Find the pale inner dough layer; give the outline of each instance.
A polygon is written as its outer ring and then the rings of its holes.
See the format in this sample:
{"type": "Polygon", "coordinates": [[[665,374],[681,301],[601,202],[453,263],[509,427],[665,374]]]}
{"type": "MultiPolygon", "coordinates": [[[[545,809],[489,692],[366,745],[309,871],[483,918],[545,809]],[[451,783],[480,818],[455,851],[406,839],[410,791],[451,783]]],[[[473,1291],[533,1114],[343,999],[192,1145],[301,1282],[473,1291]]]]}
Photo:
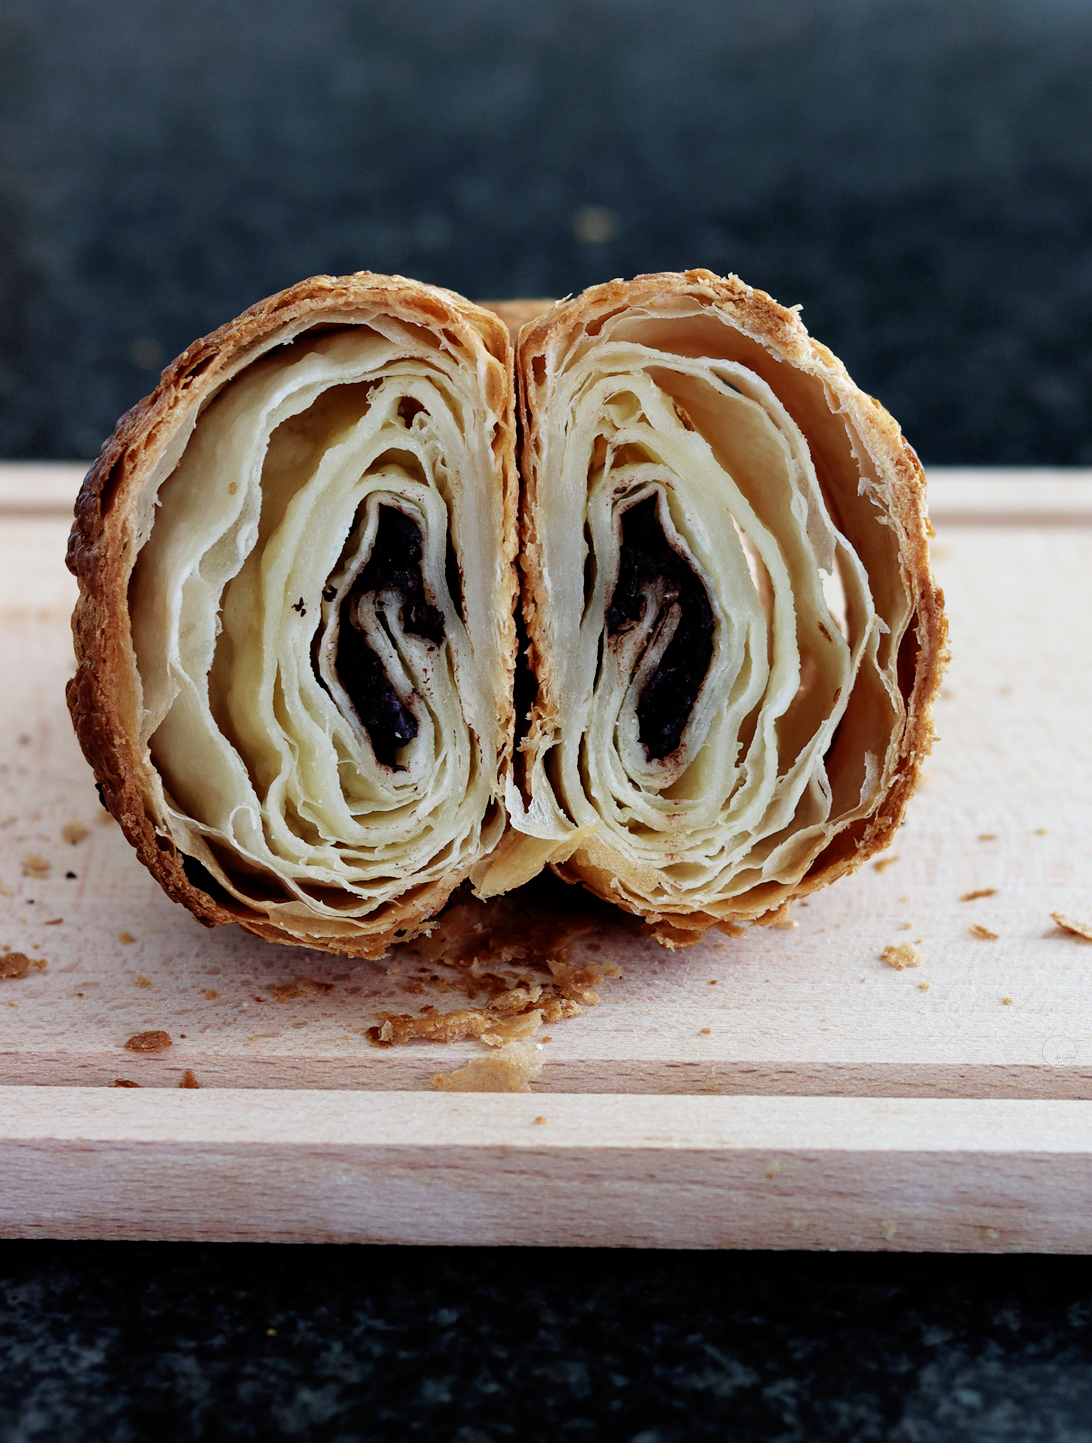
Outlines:
{"type": "Polygon", "coordinates": [[[527,761],[523,790],[510,783],[507,800],[515,825],[529,836],[560,843],[584,835],[575,861],[590,864],[616,897],[646,912],[746,915],[743,895],[759,888],[765,911],[781,888],[798,882],[836,832],[870,813],[890,783],[906,711],[896,676],[897,647],[909,619],[909,598],[894,576],[882,588],[892,596],[881,615],[862,560],[831,518],[804,434],[766,381],[744,364],[707,354],[686,354],[686,325],[675,323],[680,353],[641,343],[641,321],[630,318],[546,356],[537,391],[532,529],[540,566],[535,603],[541,653],[539,715],[523,747],[527,761]],[[676,752],[661,759],[650,757],[639,735],[637,702],[669,643],[679,611],[650,587],[640,624],[609,636],[606,616],[618,578],[623,513],[651,495],[666,539],[701,579],[714,615],[713,655],[676,752]]]}
{"type": "Polygon", "coordinates": [[[234,895],[284,924],[363,917],[409,890],[467,872],[504,830],[501,777],[508,677],[499,612],[510,604],[499,463],[491,448],[501,419],[490,411],[478,369],[432,332],[376,316],[370,323],[300,340],[248,366],[203,411],[180,462],[160,490],[154,524],[136,565],[130,596],[144,713],[141,737],[161,781],[160,801],[171,838],[234,895]],[[439,643],[405,632],[396,591],[379,592],[362,607],[361,628],[418,728],[391,766],[382,764],[333,667],[341,601],[371,553],[381,507],[400,509],[420,529],[424,594],[444,619],[439,643]],[[446,577],[449,539],[461,574],[462,614],[446,577]]]}

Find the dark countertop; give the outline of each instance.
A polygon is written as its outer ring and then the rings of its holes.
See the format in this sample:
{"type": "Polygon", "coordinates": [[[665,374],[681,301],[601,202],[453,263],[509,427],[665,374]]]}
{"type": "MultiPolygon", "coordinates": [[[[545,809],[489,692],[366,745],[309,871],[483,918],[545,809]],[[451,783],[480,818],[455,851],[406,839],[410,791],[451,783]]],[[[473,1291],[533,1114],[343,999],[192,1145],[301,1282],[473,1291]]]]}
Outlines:
{"type": "Polygon", "coordinates": [[[640,1443],[756,1439],[995,1443],[1092,1439],[1092,1261],[1066,1258],[879,1255],[737,1254],[0,1242],[0,1437],[2,1443],[272,1438],[401,1440],[417,1437],[454,1443],[582,1438],[640,1443]]]}
{"type": "Polygon", "coordinates": [[[680,0],[666,17],[660,0],[270,0],[98,3],[94,0],[5,0],[0,15],[0,456],[68,459],[93,456],[119,414],[153,387],[160,368],[193,339],[265,296],[314,272],[397,271],[477,297],[556,296],[614,276],[698,266],[736,273],[788,304],[802,303],[805,323],[893,413],[928,464],[1092,465],[1092,7],[1084,0],[680,0]]]}

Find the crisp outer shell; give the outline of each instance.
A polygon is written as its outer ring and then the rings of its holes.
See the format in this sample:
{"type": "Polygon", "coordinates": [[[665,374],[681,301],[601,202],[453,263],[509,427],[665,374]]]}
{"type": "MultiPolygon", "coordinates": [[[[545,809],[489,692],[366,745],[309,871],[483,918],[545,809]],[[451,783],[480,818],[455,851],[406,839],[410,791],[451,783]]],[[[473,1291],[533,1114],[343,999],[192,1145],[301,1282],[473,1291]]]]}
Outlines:
{"type": "MultiPolygon", "coordinates": [[[[524,618],[529,640],[529,659],[540,688],[531,723],[532,741],[537,717],[549,714],[552,702],[541,607],[544,596],[541,543],[535,531],[536,460],[543,421],[535,406],[536,380],[571,335],[623,309],[669,304],[675,297],[697,302],[765,349],[774,358],[821,382],[853,423],[875,469],[880,497],[895,533],[913,608],[911,626],[917,643],[911,682],[903,688],[906,716],[895,773],[879,805],[868,818],[835,837],[793,888],[779,887],[776,898],[745,894],[720,910],[647,917],[656,938],[671,948],[691,944],[716,925],[731,933],[742,920],[771,924],[785,915],[785,905],[858,868],[893,839],[934,738],[931,710],[949,656],[942,594],[931,573],[925,476],[917,455],[883,405],[856,386],[835,354],[809,335],[798,314],[736,278],[698,269],[680,273],[657,273],[598,285],[531,318],[520,332],[517,361],[521,430],[521,558],[524,618]]],[[[622,901],[592,857],[580,848],[554,871],[616,902],[622,901]]]]}
{"type": "MultiPolygon", "coordinates": [[[[192,344],[165,370],[155,391],[122,417],[84,481],[77,503],[66,559],[81,588],[72,623],[77,669],[67,688],[67,700],[79,742],[94,771],[103,800],[143,862],[169,895],[209,926],[234,922],[269,940],[366,957],[379,957],[395,942],[416,934],[465,877],[456,871],[433,886],[412,891],[368,918],[347,920],[341,935],[292,933],[216,888],[217,895],[194,885],[157,809],[150,758],[137,750],[142,692],[129,628],[128,589],[138,550],[138,525],[142,493],[159,469],[172,467],[202,405],[253,360],[316,325],[350,325],[378,312],[437,331],[445,328],[471,348],[501,363],[488,371],[494,409],[504,420],[495,450],[503,479],[505,541],[514,603],[518,491],[516,475],[512,350],[508,329],[495,314],[449,291],[404,278],[362,272],[346,277],[315,276],[261,302],[225,326],[192,344]]],[[[515,653],[514,624],[508,625],[508,696],[515,653]]],[[[511,748],[511,704],[498,720],[506,724],[511,748]]]]}

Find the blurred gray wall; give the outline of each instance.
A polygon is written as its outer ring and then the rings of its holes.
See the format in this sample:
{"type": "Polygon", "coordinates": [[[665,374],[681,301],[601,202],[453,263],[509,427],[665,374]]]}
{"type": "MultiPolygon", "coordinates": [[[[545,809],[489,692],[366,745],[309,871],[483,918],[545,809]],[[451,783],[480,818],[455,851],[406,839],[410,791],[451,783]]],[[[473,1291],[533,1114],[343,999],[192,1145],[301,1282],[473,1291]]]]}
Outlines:
{"type": "Polygon", "coordinates": [[[927,461],[955,463],[1092,464],[1092,4],[1079,0],[593,0],[194,0],[4,0],[0,13],[0,456],[87,457],[177,350],[261,297],[314,271],[396,270],[479,296],[560,295],[611,276],[696,265],[731,271],[803,310],[809,329],[841,355],[858,381],[889,405],[927,461]]]}

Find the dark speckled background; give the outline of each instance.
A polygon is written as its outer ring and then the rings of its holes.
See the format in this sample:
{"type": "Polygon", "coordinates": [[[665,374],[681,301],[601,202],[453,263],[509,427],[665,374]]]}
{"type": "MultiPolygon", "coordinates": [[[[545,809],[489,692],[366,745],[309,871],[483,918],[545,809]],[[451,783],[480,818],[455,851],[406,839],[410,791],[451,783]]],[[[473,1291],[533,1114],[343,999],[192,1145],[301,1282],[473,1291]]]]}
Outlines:
{"type": "Polygon", "coordinates": [[[56,1437],[70,1443],[284,1438],[482,1443],[586,1439],[601,1443],[742,1443],[746,1440],[857,1443],[1076,1443],[1092,1436],[1092,1264],[1066,1259],[763,1254],[702,1254],[0,1243],[0,1436],[8,1443],[56,1437]]]}
{"type": "Polygon", "coordinates": [[[558,295],[609,276],[696,265],[735,271],[788,304],[803,302],[806,323],[895,414],[925,459],[940,463],[1092,464],[1092,4],[1076,0],[679,0],[229,0],[5,0],[0,10],[0,456],[91,456],[120,413],[149,389],[160,367],[191,340],[263,296],[315,271],[396,270],[480,296],[558,295]]]}
{"type": "MultiPolygon", "coordinates": [[[[87,457],[177,350],[261,297],[314,271],[399,270],[482,297],[564,293],[612,275],[695,265],[734,270],[789,303],[895,413],[928,462],[1092,465],[1092,2],[1069,0],[518,0],[4,0],[0,9],[0,457],[87,457]]],[[[116,1443],[145,1439],[491,1440],[867,1440],[1092,1441],[1092,1265],[1078,1260],[571,1253],[104,1245],[0,1242],[0,1439],[116,1443]]]]}

